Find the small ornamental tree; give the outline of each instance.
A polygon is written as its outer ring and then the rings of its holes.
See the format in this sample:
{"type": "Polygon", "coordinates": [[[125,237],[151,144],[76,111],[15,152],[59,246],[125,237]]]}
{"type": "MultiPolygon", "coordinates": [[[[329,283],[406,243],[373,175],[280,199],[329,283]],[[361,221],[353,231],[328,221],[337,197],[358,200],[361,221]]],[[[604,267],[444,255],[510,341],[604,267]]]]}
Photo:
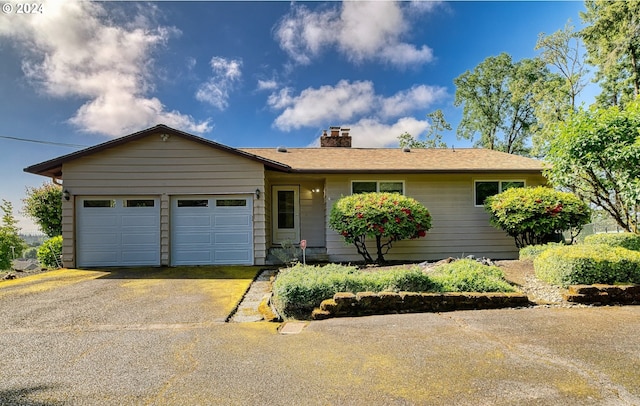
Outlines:
{"type": "Polygon", "coordinates": [[[490,221],[493,226],[502,229],[515,239],[516,246],[520,248],[530,245],[536,245],[559,240],[562,232],[570,229],[572,242],[585,224],[590,221],[590,209],[582,200],[572,193],[562,192],[546,187],[539,186],[530,188],[512,188],[486,199],[485,208],[490,214],[490,221]]]}
{"type": "Polygon", "coordinates": [[[2,213],[2,222],[0,226],[0,270],[10,269],[14,258],[19,258],[26,247],[26,245],[19,235],[18,223],[13,214],[13,208],[11,202],[3,199],[0,205],[0,210],[2,213]]]}
{"type": "Polygon", "coordinates": [[[25,200],[23,198],[25,214],[34,220],[48,237],[54,237],[62,234],[62,187],[51,183],[45,183],[37,188],[28,187],[25,200]]]}
{"type": "Polygon", "coordinates": [[[343,236],[346,243],[354,244],[358,252],[364,259],[366,263],[373,263],[374,261],[366,246],[366,238],[373,238],[376,242],[376,262],[380,264],[385,262],[384,256],[392,246],[393,242],[408,238],[413,239],[426,236],[426,231],[431,228],[431,218],[428,209],[414,199],[395,193],[366,193],[343,197],[334,204],[331,210],[329,224],[331,228],[343,236]]]}

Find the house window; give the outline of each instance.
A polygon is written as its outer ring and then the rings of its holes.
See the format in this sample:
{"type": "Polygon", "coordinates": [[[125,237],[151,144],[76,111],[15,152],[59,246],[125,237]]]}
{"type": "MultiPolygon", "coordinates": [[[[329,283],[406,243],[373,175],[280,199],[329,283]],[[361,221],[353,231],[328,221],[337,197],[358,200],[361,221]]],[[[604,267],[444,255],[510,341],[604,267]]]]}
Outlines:
{"type": "Polygon", "coordinates": [[[177,203],[178,208],[179,207],[208,207],[208,200],[206,199],[179,199],[177,203]]]}
{"type": "Polygon", "coordinates": [[[115,207],[115,200],[84,200],[83,203],[83,207],[88,208],[111,208],[115,207]]]}
{"type": "Polygon", "coordinates": [[[216,200],[216,207],[229,207],[246,206],[247,204],[247,200],[245,199],[220,199],[216,200]]]}
{"type": "Polygon", "coordinates": [[[154,207],[156,202],[152,199],[128,199],[126,200],[125,201],[125,207],[154,207]]]}
{"type": "Polygon", "coordinates": [[[352,181],[352,194],[366,193],[375,192],[386,192],[404,194],[404,181],[352,181]]]}
{"type": "Polygon", "coordinates": [[[508,189],[518,187],[525,187],[525,181],[475,181],[475,206],[482,206],[486,198],[502,192],[508,189]]]}

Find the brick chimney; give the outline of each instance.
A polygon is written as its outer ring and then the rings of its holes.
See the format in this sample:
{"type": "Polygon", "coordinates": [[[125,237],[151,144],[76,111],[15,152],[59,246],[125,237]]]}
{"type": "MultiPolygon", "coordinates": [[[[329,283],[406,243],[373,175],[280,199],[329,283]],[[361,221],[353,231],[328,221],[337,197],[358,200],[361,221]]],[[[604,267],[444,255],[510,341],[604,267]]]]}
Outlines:
{"type": "Polygon", "coordinates": [[[350,148],[352,139],[349,133],[350,129],[332,126],[328,129],[330,129],[330,136],[325,129],[321,137],[321,147],[335,147],[350,148]]]}

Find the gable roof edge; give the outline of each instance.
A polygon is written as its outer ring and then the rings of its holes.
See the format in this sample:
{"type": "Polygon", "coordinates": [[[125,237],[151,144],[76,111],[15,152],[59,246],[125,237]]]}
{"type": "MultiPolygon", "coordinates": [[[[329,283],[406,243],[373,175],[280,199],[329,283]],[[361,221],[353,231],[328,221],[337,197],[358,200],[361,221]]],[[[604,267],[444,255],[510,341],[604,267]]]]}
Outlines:
{"type": "Polygon", "coordinates": [[[292,168],[285,164],[222,144],[169,127],[163,124],[158,124],[156,126],[128,135],[114,139],[68,154],[24,168],[24,172],[55,178],[60,178],[62,175],[62,164],[84,157],[146,137],[152,134],[160,132],[173,135],[205,145],[216,149],[225,151],[263,164],[271,169],[288,172],[292,168]]]}

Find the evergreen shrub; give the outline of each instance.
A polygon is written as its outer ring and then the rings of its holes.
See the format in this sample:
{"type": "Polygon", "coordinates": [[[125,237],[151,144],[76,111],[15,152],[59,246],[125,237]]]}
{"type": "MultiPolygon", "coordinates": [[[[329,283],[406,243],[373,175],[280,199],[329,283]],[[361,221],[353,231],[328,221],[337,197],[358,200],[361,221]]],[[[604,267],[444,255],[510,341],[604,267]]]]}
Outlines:
{"type": "Polygon", "coordinates": [[[603,244],[615,247],[620,247],[635,251],[640,251],[640,235],[626,232],[627,233],[602,233],[586,236],[584,242],[586,244],[603,244]]]}
{"type": "Polygon", "coordinates": [[[580,244],[550,248],[541,253],[534,261],[534,268],[536,276],[543,281],[564,287],[577,284],[603,284],[626,283],[640,283],[640,252],[603,244],[580,244]]]}

